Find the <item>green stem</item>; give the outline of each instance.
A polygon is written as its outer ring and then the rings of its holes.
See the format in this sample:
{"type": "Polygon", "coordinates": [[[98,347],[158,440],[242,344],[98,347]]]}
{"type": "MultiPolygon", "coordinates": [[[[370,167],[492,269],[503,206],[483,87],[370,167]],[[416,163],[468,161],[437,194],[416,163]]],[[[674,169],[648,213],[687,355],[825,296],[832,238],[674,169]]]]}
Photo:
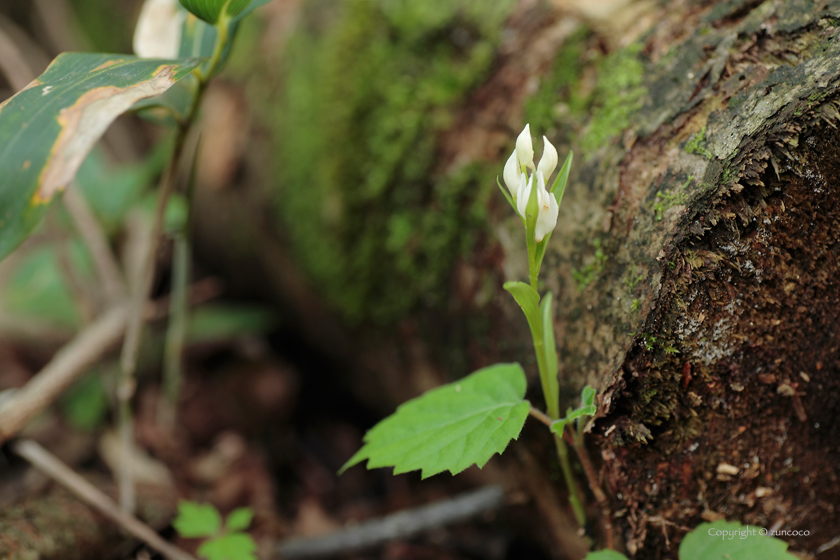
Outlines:
{"type": "Polygon", "coordinates": [[[159,419],[161,426],[169,430],[173,429],[175,425],[177,408],[183,376],[183,350],[185,343],[187,327],[187,289],[190,267],[190,249],[187,231],[181,231],[176,234],[174,242],[172,284],[170,304],[170,319],[166,334],[162,406],[159,409],[159,419]]]}
{"type": "Polygon", "coordinates": [[[213,52],[208,63],[206,74],[199,70],[195,72],[199,80],[199,85],[183,123],[179,124],[172,155],[161,183],[148,251],[136,289],[131,297],[131,310],[121,354],[121,366],[117,384],[119,434],[121,455],[118,480],[120,503],[124,510],[133,512],[136,504],[134,485],[131,468],[133,441],[133,419],[131,403],[136,387],[135,377],[143,324],[143,312],[151,290],[154,277],[155,263],[167,202],[176,182],[180,162],[187,137],[208,82],[217,68],[228,39],[228,17],[221,17],[217,26],[217,37],[213,52]]]}
{"type": "Polygon", "coordinates": [[[587,520],[580,491],[574,478],[568,454],[568,449],[565,442],[560,434],[554,433],[555,444],[559,461],[566,485],[569,492],[569,501],[578,524],[583,528],[586,524],[587,520]]]}

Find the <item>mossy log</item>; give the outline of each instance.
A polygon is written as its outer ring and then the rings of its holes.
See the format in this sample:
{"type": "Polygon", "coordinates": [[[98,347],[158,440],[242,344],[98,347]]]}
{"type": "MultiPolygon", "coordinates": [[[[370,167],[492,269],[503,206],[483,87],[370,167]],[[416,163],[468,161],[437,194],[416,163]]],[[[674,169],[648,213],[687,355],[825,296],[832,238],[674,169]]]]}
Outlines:
{"type": "MultiPolygon", "coordinates": [[[[127,543],[120,527],[103,517],[66,490],[51,483],[44,492],[32,493],[13,503],[4,503],[0,514],[0,558],[8,560],[83,560],[112,557],[117,549],[127,543]]],[[[151,526],[158,527],[167,524],[175,512],[175,500],[170,490],[141,484],[138,488],[138,515],[151,526]]],[[[114,486],[106,477],[87,474],[86,477],[112,496],[117,495],[114,486]]],[[[121,557],[130,554],[130,549],[123,549],[121,557]]]]}
{"type": "Polygon", "coordinates": [[[354,390],[386,409],[423,389],[496,361],[519,360],[530,352],[525,322],[501,283],[526,276],[522,230],[493,183],[523,123],[576,153],[575,166],[543,269],[545,287],[557,297],[556,331],[565,397],[570,403],[585,382],[599,388],[600,412],[591,432],[626,549],[639,557],[671,557],[688,527],[722,516],[747,523],[809,532],[809,536],[788,538],[793,549],[812,552],[833,539],[840,524],[840,423],[839,281],[840,95],[840,1],[729,1],[650,4],[631,34],[608,42],[625,46],[611,52],[576,19],[533,1],[509,5],[501,34],[475,24],[469,2],[409,33],[408,11],[395,14],[394,3],[348,1],[329,26],[303,25],[285,75],[287,94],[275,126],[282,132],[279,211],[290,248],[257,249],[278,263],[300,254],[310,285],[265,259],[281,300],[300,315],[313,339],[354,365],[354,390]],[[327,106],[318,114],[304,94],[319,85],[327,106]],[[437,66],[449,59],[466,66],[460,82],[437,66]],[[400,86],[395,91],[364,87],[387,82],[380,69],[400,86]],[[388,45],[399,47],[400,62],[387,58],[388,45]],[[493,56],[472,52],[492,48],[493,56]]]}

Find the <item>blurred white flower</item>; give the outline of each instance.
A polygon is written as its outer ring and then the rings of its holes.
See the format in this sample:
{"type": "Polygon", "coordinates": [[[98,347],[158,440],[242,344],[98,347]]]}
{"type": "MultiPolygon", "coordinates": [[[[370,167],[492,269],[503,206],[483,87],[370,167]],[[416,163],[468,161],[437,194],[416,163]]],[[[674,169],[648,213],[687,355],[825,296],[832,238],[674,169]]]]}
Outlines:
{"type": "Polygon", "coordinates": [[[181,8],[178,0],[145,0],[135,30],[133,41],[134,52],[141,58],[160,58],[173,59],[178,57],[180,47],[182,27],[186,17],[186,11],[181,8]]]}

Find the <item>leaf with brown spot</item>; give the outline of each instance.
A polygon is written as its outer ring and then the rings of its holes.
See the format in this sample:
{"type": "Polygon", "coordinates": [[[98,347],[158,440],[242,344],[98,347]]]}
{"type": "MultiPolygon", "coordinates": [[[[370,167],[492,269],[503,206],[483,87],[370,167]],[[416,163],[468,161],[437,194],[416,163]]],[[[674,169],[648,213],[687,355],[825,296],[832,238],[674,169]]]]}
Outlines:
{"type": "Polygon", "coordinates": [[[55,194],[62,191],[72,180],[86,156],[111,123],[139,100],[161,95],[200,63],[200,59],[171,60],[141,59],[132,56],[95,53],[65,53],[57,57],[40,77],[0,106],[0,258],[4,258],[30,234],[46,211],[55,194]]]}

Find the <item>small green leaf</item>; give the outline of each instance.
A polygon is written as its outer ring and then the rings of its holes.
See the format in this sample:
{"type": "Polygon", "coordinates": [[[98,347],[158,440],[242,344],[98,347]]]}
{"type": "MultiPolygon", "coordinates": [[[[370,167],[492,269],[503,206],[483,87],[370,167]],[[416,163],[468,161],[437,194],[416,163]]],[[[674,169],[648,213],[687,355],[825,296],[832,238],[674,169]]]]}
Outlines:
{"type": "Polygon", "coordinates": [[[559,370],[559,362],[556,347],[556,341],[554,335],[552,311],[552,294],[548,291],[540,304],[541,317],[543,329],[543,338],[547,380],[548,389],[550,394],[546,396],[546,402],[550,403],[555,410],[549,410],[550,415],[555,416],[558,414],[559,402],[559,382],[558,378],[559,370]]]}
{"type": "Polygon", "coordinates": [[[193,344],[231,340],[244,335],[266,333],[276,322],[276,318],[268,309],[254,305],[238,304],[211,304],[201,306],[190,312],[188,320],[188,343],[193,344]]]}
{"type": "Polygon", "coordinates": [[[510,293],[522,309],[533,334],[541,332],[541,325],[542,321],[539,308],[539,294],[529,285],[522,282],[514,281],[510,281],[503,284],[504,289],[510,293]]]}
{"type": "Polygon", "coordinates": [[[99,375],[87,375],[73,385],[61,399],[62,410],[67,418],[68,422],[75,428],[86,431],[92,431],[101,425],[109,406],[108,398],[99,375]]]}
{"type": "Polygon", "coordinates": [[[198,64],[199,60],[178,60],[140,59],[134,56],[93,53],[65,53],[58,56],[41,76],[24,89],[0,105],[0,206],[0,258],[5,257],[33,230],[47,210],[54,196],[62,191],[74,178],[85,157],[113,120],[128,110],[139,100],[161,94],[186,75],[198,64]]]}
{"type": "Polygon", "coordinates": [[[192,502],[183,500],[178,503],[178,514],[173,522],[173,526],[182,537],[189,538],[195,538],[212,536],[218,533],[222,524],[221,516],[216,508],[209,504],[199,504],[192,502]]]}
{"type": "Polygon", "coordinates": [[[90,257],[84,244],[75,240],[63,249],[50,244],[26,252],[8,273],[4,288],[0,297],[0,307],[11,316],[61,329],[78,329],[82,320],[77,304],[74,299],[66,273],[61,264],[62,252],[68,259],[70,267],[81,281],[93,281],[95,277],[90,257]]]}
{"type": "Polygon", "coordinates": [[[518,216],[518,212],[514,203],[513,199],[507,189],[503,186],[502,186],[497,176],[496,181],[497,185],[502,193],[505,197],[514,211],[518,216]]]}
{"type": "Polygon", "coordinates": [[[421,469],[423,479],[447,470],[456,475],[473,464],[482,467],[494,454],[503,452],[510,441],[517,438],[528,415],[530,405],[524,398],[527,382],[521,366],[517,364],[497,364],[477,371],[461,380],[433,390],[400,406],[395,413],[378,424],[364,436],[365,445],[342,467],[340,472],[367,459],[369,469],[390,466],[394,467],[394,475],[421,469]]]}
{"type": "Polygon", "coordinates": [[[774,537],[766,536],[758,533],[764,529],[754,526],[743,526],[737,522],[728,522],[722,520],[712,523],[703,523],[687,534],[680,545],[679,560],[795,560],[796,557],[786,552],[788,545],[783,541],[774,537]]]}
{"type": "Polygon", "coordinates": [[[582,406],[594,406],[594,399],[596,394],[595,389],[588,385],[586,385],[582,390],[581,398],[582,406]]]}
{"type": "Polygon", "coordinates": [[[558,207],[561,203],[566,187],[571,165],[573,158],[573,152],[570,151],[549,192],[553,193],[557,199],[558,207]]]}
{"type": "Polygon", "coordinates": [[[586,405],[578,408],[574,410],[567,411],[566,421],[571,421],[586,416],[591,416],[595,414],[596,410],[595,405],[586,405]]]}
{"type": "Polygon", "coordinates": [[[223,14],[228,17],[232,18],[238,16],[248,8],[252,0],[179,0],[182,6],[199,18],[210,24],[215,25],[223,14]]]}
{"type": "Polygon", "coordinates": [[[200,546],[197,552],[198,556],[210,560],[258,560],[255,554],[256,550],[256,545],[251,536],[243,533],[233,533],[220,536],[207,541],[200,546]]]}
{"type": "Polygon", "coordinates": [[[568,420],[565,418],[554,421],[550,426],[550,431],[561,436],[561,438],[566,425],[568,424],[568,420]]]}
{"type": "Polygon", "coordinates": [[[243,508],[239,508],[231,512],[227,517],[225,525],[227,531],[231,532],[246,530],[251,523],[254,514],[252,509],[247,507],[243,508]]]}
{"type": "Polygon", "coordinates": [[[616,551],[607,549],[594,552],[590,552],[583,560],[628,560],[626,556],[616,551]]]}

